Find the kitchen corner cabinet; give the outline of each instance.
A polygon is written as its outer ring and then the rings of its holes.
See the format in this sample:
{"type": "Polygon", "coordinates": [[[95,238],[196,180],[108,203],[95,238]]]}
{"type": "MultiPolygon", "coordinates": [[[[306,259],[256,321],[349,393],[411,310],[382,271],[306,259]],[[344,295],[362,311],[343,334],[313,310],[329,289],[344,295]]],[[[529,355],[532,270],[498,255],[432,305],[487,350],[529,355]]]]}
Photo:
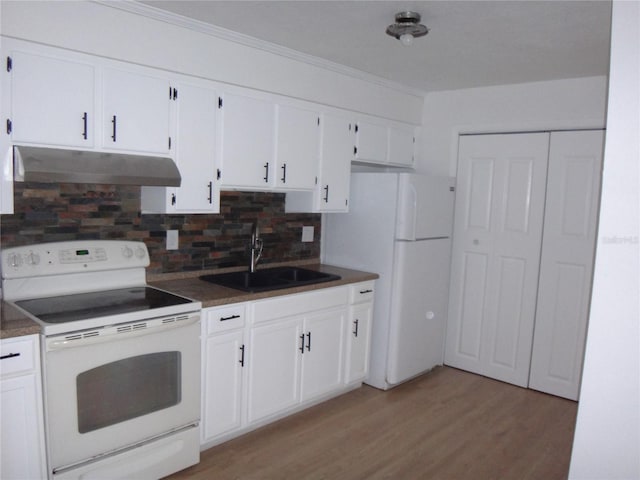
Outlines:
{"type": "Polygon", "coordinates": [[[8,339],[3,339],[0,343],[1,350],[0,359],[0,420],[1,424],[0,476],[3,480],[35,478],[47,478],[46,467],[43,410],[41,382],[39,338],[36,334],[8,339]]]}
{"type": "Polygon", "coordinates": [[[219,129],[219,158],[221,167],[221,186],[242,189],[255,189],[262,190],[269,189],[274,183],[273,178],[276,173],[274,166],[275,131],[275,104],[266,100],[241,94],[226,92],[220,96],[219,101],[220,122],[219,129]]]}
{"type": "Polygon", "coordinates": [[[351,162],[353,155],[355,136],[355,123],[346,117],[332,114],[323,114],[320,120],[321,137],[320,158],[317,184],[313,192],[288,192],[285,206],[287,212],[348,212],[348,205],[351,162]]]}
{"type": "Polygon", "coordinates": [[[141,208],[143,213],[220,213],[216,158],[216,132],[218,101],[217,91],[211,85],[197,85],[185,83],[174,83],[171,90],[175,93],[175,116],[175,125],[172,133],[174,157],[182,178],[180,187],[141,187],[141,208]]]}
{"type": "Polygon", "coordinates": [[[12,51],[5,57],[7,74],[11,93],[9,111],[5,112],[6,129],[13,142],[22,143],[48,144],[58,146],[69,146],[81,148],[90,148],[95,146],[95,66],[69,60],[17,51],[12,51]]]}
{"type": "Polygon", "coordinates": [[[360,382],[366,379],[369,369],[369,363],[371,336],[371,331],[373,314],[374,282],[370,281],[352,285],[350,291],[349,321],[347,325],[345,383],[360,382]]]}
{"type": "Polygon", "coordinates": [[[286,105],[277,105],[276,162],[275,184],[278,189],[301,189],[312,190],[315,186],[317,179],[317,167],[319,160],[320,116],[318,112],[286,105]]]}
{"type": "Polygon", "coordinates": [[[102,146],[107,149],[163,154],[168,154],[170,149],[169,130],[169,103],[174,97],[168,79],[151,76],[151,74],[126,71],[112,68],[105,68],[102,75],[103,111],[102,121],[103,125],[102,146]]]}

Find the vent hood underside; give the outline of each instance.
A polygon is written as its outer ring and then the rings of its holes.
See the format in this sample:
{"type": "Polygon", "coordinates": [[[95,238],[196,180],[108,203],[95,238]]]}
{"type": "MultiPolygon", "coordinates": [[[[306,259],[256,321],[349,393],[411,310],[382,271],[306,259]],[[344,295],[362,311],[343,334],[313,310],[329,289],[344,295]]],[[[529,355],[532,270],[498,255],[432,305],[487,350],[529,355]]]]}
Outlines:
{"type": "Polygon", "coordinates": [[[178,187],[181,183],[181,177],[177,167],[171,158],[124,154],[21,146],[14,146],[14,180],[47,183],[83,183],[152,186],[169,186],[178,187]]]}

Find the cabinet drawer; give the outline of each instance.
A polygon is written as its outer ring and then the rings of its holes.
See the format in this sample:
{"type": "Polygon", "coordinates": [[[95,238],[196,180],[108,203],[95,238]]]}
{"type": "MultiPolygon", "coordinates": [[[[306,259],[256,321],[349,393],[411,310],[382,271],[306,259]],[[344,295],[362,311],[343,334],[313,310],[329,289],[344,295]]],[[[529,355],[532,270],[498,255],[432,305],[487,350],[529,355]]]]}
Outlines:
{"type": "Polygon", "coordinates": [[[206,316],[207,328],[207,333],[208,335],[219,332],[243,327],[245,323],[245,303],[235,304],[222,307],[206,309],[204,312],[206,316]]]}
{"type": "Polygon", "coordinates": [[[19,337],[19,339],[6,339],[1,341],[0,356],[0,375],[6,376],[18,373],[34,371],[37,367],[36,363],[38,343],[38,337],[35,335],[26,337],[19,337]]]}
{"type": "Polygon", "coordinates": [[[354,304],[368,302],[373,301],[374,293],[374,287],[375,281],[369,281],[360,283],[350,286],[349,304],[354,304]]]}
{"type": "Polygon", "coordinates": [[[347,305],[348,297],[348,291],[347,287],[336,287],[298,294],[288,295],[272,299],[254,302],[252,306],[254,323],[304,314],[318,310],[326,309],[344,305],[347,305]]]}

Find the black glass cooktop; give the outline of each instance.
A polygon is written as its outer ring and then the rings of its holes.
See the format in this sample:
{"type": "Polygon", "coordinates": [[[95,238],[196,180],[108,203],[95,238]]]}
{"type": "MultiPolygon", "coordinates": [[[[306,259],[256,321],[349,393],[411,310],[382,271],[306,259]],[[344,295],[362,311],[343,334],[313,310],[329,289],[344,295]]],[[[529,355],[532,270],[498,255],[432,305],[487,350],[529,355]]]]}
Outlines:
{"type": "Polygon", "coordinates": [[[133,287],[128,288],[76,294],[17,301],[14,303],[43,322],[55,324],[142,311],[184,304],[193,302],[189,299],[150,287],[133,287]]]}

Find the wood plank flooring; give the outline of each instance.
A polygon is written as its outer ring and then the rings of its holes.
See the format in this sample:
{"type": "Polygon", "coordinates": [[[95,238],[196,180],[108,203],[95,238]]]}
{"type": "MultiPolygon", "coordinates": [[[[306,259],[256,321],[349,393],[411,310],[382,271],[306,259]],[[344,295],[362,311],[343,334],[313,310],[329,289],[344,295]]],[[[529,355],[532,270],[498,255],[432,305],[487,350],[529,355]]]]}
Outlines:
{"type": "Polygon", "coordinates": [[[518,479],[567,479],[577,408],[576,402],[517,387],[448,367],[440,367],[427,374],[387,392],[366,386],[203,452],[200,464],[168,477],[172,479],[216,479],[442,479],[449,480],[518,479]]]}

